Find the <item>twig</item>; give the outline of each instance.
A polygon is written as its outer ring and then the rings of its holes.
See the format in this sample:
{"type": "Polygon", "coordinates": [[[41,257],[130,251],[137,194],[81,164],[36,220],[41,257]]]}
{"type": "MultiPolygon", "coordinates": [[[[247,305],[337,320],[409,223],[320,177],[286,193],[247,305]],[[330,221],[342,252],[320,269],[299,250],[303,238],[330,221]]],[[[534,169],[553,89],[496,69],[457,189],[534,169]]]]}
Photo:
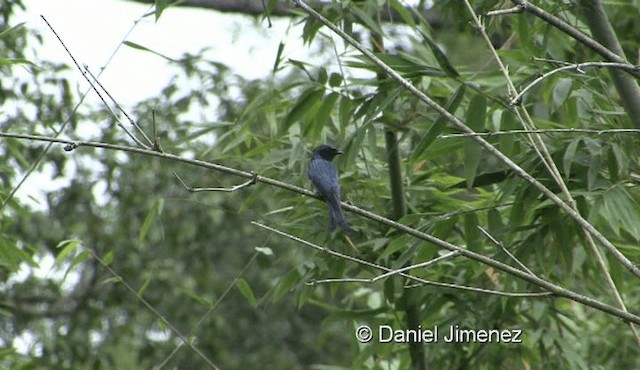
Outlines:
{"type": "Polygon", "coordinates": [[[486,236],[497,246],[508,256],[520,266],[520,268],[532,275],[537,276],[537,275],[532,272],[527,266],[518,259],[510,252],[505,248],[503,243],[494,238],[490,233],[480,226],[478,226],[478,229],[486,236]]]}
{"type": "Polygon", "coordinates": [[[427,261],[420,263],[406,266],[399,269],[391,270],[383,274],[370,279],[369,278],[370,282],[375,282],[382,279],[408,271],[420,268],[425,269],[441,261],[460,255],[460,253],[456,251],[452,251],[454,252],[449,252],[443,255],[427,261]]]}
{"type": "MultiPolygon", "coordinates": [[[[15,194],[39,165],[50,149],[54,142],[49,142],[49,144],[45,147],[22,177],[3,201],[0,205],[0,210],[4,209],[4,208],[13,197],[15,194]]],[[[65,122],[61,126],[58,131],[54,130],[56,137],[60,135],[71,120],[72,117],[84,100],[91,88],[87,88],[69,114],[69,116],[65,122]]],[[[78,66],[71,54],[55,31],[51,27],[45,17],[41,15],[41,17],[61,43],[74,62],[78,66]]],[[[98,74],[99,77],[104,72],[116,53],[122,43],[120,43],[112,53],[107,61],[98,74]]],[[[128,31],[125,38],[133,31],[137,23],[137,21],[128,31]]]]}
{"type": "Polygon", "coordinates": [[[271,28],[272,26],[272,25],[269,13],[268,13],[266,5],[264,0],[261,0],[263,9],[263,13],[268,22],[268,27],[271,28]]]}
{"type": "Polygon", "coordinates": [[[176,172],[173,172],[173,174],[180,182],[184,186],[186,190],[192,193],[201,192],[233,192],[255,184],[257,180],[257,174],[253,172],[253,177],[247,181],[241,184],[234,186],[230,188],[195,188],[188,186],[176,172]]]}
{"type": "MultiPolygon", "coordinates": [[[[197,321],[189,332],[186,336],[188,338],[192,337],[195,333],[198,328],[215,310],[218,306],[224,299],[227,295],[236,285],[238,281],[246,272],[256,259],[260,252],[256,252],[247,263],[240,272],[228,286],[225,290],[216,301],[217,302],[213,303],[207,312],[197,321]]],[[[159,370],[166,365],[169,361],[182,347],[186,343],[182,340],[165,359],[159,364],[153,367],[154,370],[159,370]]]]}
{"type": "Polygon", "coordinates": [[[534,86],[543,80],[555,74],[569,70],[574,70],[580,73],[585,73],[581,68],[594,67],[599,67],[618,68],[628,70],[640,71],[640,66],[634,66],[626,63],[604,62],[586,62],[584,63],[579,63],[571,64],[560,67],[548,72],[537,78],[520,91],[510,102],[511,105],[519,105],[522,101],[522,97],[534,86]]]}
{"type": "Polygon", "coordinates": [[[568,128],[566,129],[545,129],[523,130],[512,130],[488,132],[484,132],[452,134],[439,135],[438,139],[448,139],[465,137],[482,136],[490,137],[494,136],[507,135],[536,134],[565,133],[571,134],[580,133],[585,133],[601,135],[608,134],[640,134],[640,129],[616,129],[600,130],[590,129],[568,128]]]}
{"type": "MultiPolygon", "coordinates": [[[[69,56],[73,62],[77,69],[89,84],[99,97],[115,118],[120,123],[118,119],[108,107],[108,106],[98,90],[92,82],[87,76],[87,73],[91,74],[88,70],[86,71],[82,69],[77,61],[55,30],[45,17],[42,14],[41,17],[52,32],[56,37],[69,56]]],[[[121,126],[127,135],[139,145],[145,147],[138,139],[134,136],[123,126],[121,126]]],[[[96,81],[97,79],[91,75],[96,81]]]]}
{"type": "Polygon", "coordinates": [[[158,135],[156,122],[155,115],[155,110],[152,110],[152,116],[153,136],[153,149],[160,152],[164,152],[163,151],[161,147],[158,135]]]}
{"type": "Polygon", "coordinates": [[[524,11],[524,7],[518,5],[511,8],[498,10],[490,11],[486,13],[486,16],[491,17],[491,16],[495,16],[513,14],[520,13],[524,11]]]}
{"type": "MultiPolygon", "coordinates": [[[[346,278],[334,279],[326,279],[309,281],[307,284],[312,285],[324,283],[343,283],[347,282],[366,283],[372,283],[378,280],[394,275],[399,275],[415,282],[425,285],[430,285],[454,289],[470,291],[495,295],[514,297],[540,297],[553,295],[549,292],[531,293],[507,292],[484,289],[432,281],[421,278],[402,272],[416,267],[417,265],[411,266],[396,270],[355,257],[331,250],[290,234],[255,221],[250,222],[255,225],[290,239],[306,246],[324,253],[362,265],[385,271],[386,273],[371,279],[346,278]]],[[[443,258],[437,258],[418,265],[418,267],[428,266],[443,258]]],[[[444,256],[446,258],[459,254],[452,252],[444,256]]]]}
{"type": "Polygon", "coordinates": [[[118,126],[139,146],[144,148],[148,148],[150,147],[144,144],[123,125],[118,116],[114,113],[105,100],[100,92],[94,84],[94,82],[109,96],[119,110],[123,111],[122,109],[98,81],[96,77],[92,74],[85,64],[85,70],[80,70],[83,76],[97,95],[111,115],[116,121],[118,126]],[[93,82],[86,76],[87,74],[91,76],[93,80],[93,82]]]}
{"type": "MultiPolygon", "coordinates": [[[[136,130],[146,141],[148,145],[153,145],[152,141],[148,137],[141,128],[128,114],[112,96],[108,91],[90,71],[86,64],[84,67],[87,73],[91,76],[94,81],[105,93],[122,114],[127,118],[130,123],[136,130]]],[[[143,144],[134,136],[127,132],[131,138],[139,145],[146,147],[149,147],[143,144]]],[[[119,123],[119,119],[109,108],[109,110],[119,123]]],[[[126,130],[123,125],[120,124],[121,127],[126,130]]],[[[103,99],[103,103],[107,106],[107,105],[103,99]]],[[[103,98],[100,96],[101,100],[103,98]]]]}
{"type": "Polygon", "coordinates": [[[110,265],[106,263],[91,249],[87,248],[90,254],[111,274],[118,279],[121,284],[132,294],[155,316],[160,320],[176,335],[180,338],[182,343],[186,344],[190,348],[213,369],[220,369],[208,359],[205,354],[198,349],[188,338],[179,332],[177,328],[172,325],[164,316],[134,290],[132,286],[127,283],[116,271],[112,269],[110,265]]]}

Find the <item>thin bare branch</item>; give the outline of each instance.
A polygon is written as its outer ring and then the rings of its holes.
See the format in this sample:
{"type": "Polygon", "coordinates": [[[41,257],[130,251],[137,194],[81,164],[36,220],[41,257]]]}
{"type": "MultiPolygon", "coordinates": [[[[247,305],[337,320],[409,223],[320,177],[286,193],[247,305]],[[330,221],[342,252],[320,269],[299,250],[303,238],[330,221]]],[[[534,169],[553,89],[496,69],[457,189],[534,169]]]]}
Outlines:
{"type": "Polygon", "coordinates": [[[107,108],[113,117],[115,118],[119,125],[132,140],[142,147],[147,147],[143,144],[122,125],[118,118],[111,110],[108,106],[106,102],[99,91],[89,77],[87,77],[87,73],[91,75],[96,82],[97,78],[92,75],[85,66],[85,70],[83,70],[75,58],[61,38],[57,33],[53,27],[42,14],[41,17],[48,27],[52,32],[58,40],[69,56],[73,62],[77,69],[89,84],[90,86],[98,96],[103,103],[107,108]]]}
{"type": "Polygon", "coordinates": [[[640,66],[635,66],[624,63],[602,62],[586,62],[584,63],[579,63],[571,64],[560,67],[548,72],[537,78],[520,91],[510,102],[511,105],[517,105],[521,104],[523,96],[533,87],[542,81],[558,73],[565,71],[576,71],[584,74],[583,68],[594,67],[602,68],[602,67],[623,69],[628,70],[640,71],[640,66]]]}
{"type": "Polygon", "coordinates": [[[254,173],[252,178],[245,182],[241,184],[234,186],[230,188],[194,188],[186,184],[180,176],[175,172],[173,174],[180,182],[184,186],[186,190],[192,193],[201,192],[234,192],[250,186],[256,184],[257,178],[257,174],[254,173]]]}
{"type": "Polygon", "coordinates": [[[503,243],[499,241],[495,238],[487,231],[483,228],[479,226],[478,225],[478,229],[486,236],[508,256],[515,262],[520,266],[520,268],[532,275],[537,276],[537,275],[532,272],[527,266],[518,259],[510,252],[505,248],[503,243]]]}
{"type": "MultiPolygon", "coordinates": [[[[219,305],[225,298],[230,291],[235,287],[239,280],[248,270],[260,253],[256,251],[240,272],[228,286],[216,301],[211,306],[207,311],[194,325],[186,336],[187,338],[191,338],[206,319],[209,318],[219,305]]],[[[185,342],[181,341],[163,361],[157,365],[153,367],[154,370],[158,370],[162,369],[177,352],[184,346],[185,342]]]]}
{"type": "Polygon", "coordinates": [[[290,234],[263,224],[252,220],[252,224],[288,238],[306,246],[324,253],[362,265],[387,272],[371,279],[348,278],[332,279],[325,279],[309,281],[307,285],[313,285],[327,283],[373,283],[381,279],[396,275],[406,278],[419,284],[418,286],[427,285],[437,286],[447,288],[470,291],[487,294],[514,297],[543,297],[553,295],[549,292],[531,293],[507,292],[477,288],[448,283],[437,282],[424,279],[402,272],[410,269],[428,266],[441,260],[459,254],[454,252],[449,253],[443,256],[445,258],[437,258],[424,263],[396,270],[345,254],[331,250],[290,234]]]}
{"type": "Polygon", "coordinates": [[[521,13],[524,11],[524,7],[520,6],[516,6],[507,9],[503,9],[492,11],[486,12],[486,16],[490,17],[495,16],[505,15],[512,14],[521,13]]]}
{"type": "Polygon", "coordinates": [[[179,332],[177,328],[173,326],[170,322],[146,300],[138,294],[136,290],[129,284],[108,264],[103,261],[90,247],[85,249],[113,276],[134,296],[156,317],[160,320],[176,335],[180,338],[181,342],[185,344],[190,348],[204,361],[213,369],[219,369],[212,361],[189,340],[188,341],[188,336],[185,336],[179,332]]]}
{"type": "Polygon", "coordinates": [[[640,134],[640,129],[620,129],[598,130],[590,129],[568,128],[566,129],[546,129],[524,130],[511,130],[476,133],[453,134],[439,135],[438,139],[449,139],[465,137],[482,136],[489,137],[505,135],[539,134],[547,134],[558,133],[573,134],[582,133],[602,135],[609,134],[640,134]]]}
{"type": "MultiPolygon", "coordinates": [[[[113,117],[118,121],[120,127],[139,145],[144,147],[148,147],[153,145],[153,143],[141,128],[129,115],[113,97],[108,91],[90,71],[87,65],[85,65],[84,68],[87,73],[92,77],[94,83],[96,83],[104,93],[108,96],[111,101],[118,109],[128,120],[130,123],[136,130],[145,140],[147,144],[143,144],[133,135],[121,124],[119,118],[108,108],[113,117]]],[[[100,95],[99,95],[106,107],[109,107],[100,95]]]]}
{"type": "Polygon", "coordinates": [[[117,115],[113,111],[109,106],[104,98],[98,89],[95,85],[96,84],[109,96],[119,110],[123,111],[121,107],[115,102],[111,96],[98,81],[96,77],[92,74],[85,64],[85,71],[81,70],[82,75],[86,79],[90,86],[94,91],[102,102],[105,107],[116,121],[118,126],[122,129],[129,138],[139,146],[145,148],[149,149],[149,146],[144,144],[124,126],[117,115]],[[92,77],[93,81],[90,80],[87,76],[87,74],[92,77]]]}

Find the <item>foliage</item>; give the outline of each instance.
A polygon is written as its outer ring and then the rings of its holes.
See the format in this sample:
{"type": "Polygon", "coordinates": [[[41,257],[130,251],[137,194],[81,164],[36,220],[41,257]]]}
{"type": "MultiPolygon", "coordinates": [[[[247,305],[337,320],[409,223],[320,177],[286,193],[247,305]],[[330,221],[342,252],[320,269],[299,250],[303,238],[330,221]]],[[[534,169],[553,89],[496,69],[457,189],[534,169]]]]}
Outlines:
{"type": "MultiPolygon", "coordinates": [[[[354,330],[361,325],[406,329],[408,307],[417,307],[422,329],[440,328],[440,342],[425,345],[426,364],[434,368],[632,368],[637,365],[638,343],[627,325],[614,317],[565,299],[511,297],[411,283],[396,275],[372,282],[309,283],[328,278],[373,279],[383,271],[317,251],[252,225],[255,220],[340,253],[355,254],[340,234],[327,235],[325,203],[262,182],[236,192],[187,193],[172,172],[194,187],[231,187],[244,181],[230,175],[136,154],[86,148],[65,153],[54,145],[37,168],[52,168],[55,178],[67,178],[69,184],[49,194],[45,210],[32,210],[13,197],[2,209],[0,260],[2,283],[2,366],[13,368],[151,368],[162,362],[181,341],[168,322],[220,368],[317,368],[400,369],[414,367],[406,343],[357,343],[354,330]],[[441,338],[451,325],[469,329],[523,330],[522,344],[445,343],[441,338]],[[32,272],[48,258],[56,259],[53,270],[44,278],[32,272]],[[12,347],[18,337],[32,345],[25,353],[12,347]]],[[[354,50],[326,38],[320,22],[306,16],[302,36],[307,44],[324,43],[330,61],[278,59],[272,77],[248,81],[229,67],[193,54],[179,59],[180,78],[195,82],[187,87],[167,86],[157,98],[140,102],[133,113],[150,136],[153,116],[163,151],[222,164],[301,187],[309,187],[305,172],[310,148],[324,142],[343,148],[344,155],[337,159],[345,200],[377,214],[390,217],[392,205],[385,133],[396,134],[407,214],[398,222],[514,266],[513,261],[478,229],[479,225],[537,275],[592,298],[613,303],[612,292],[582,230],[564,212],[470,139],[400,86],[382,76],[381,70],[354,50]],[[195,109],[218,110],[216,121],[198,120],[188,113],[195,109]]],[[[605,69],[565,72],[543,80],[525,95],[522,103],[538,129],[549,130],[542,138],[581,214],[633,261],[640,261],[640,201],[637,134],[595,134],[578,130],[604,130],[631,127],[605,69]],[[577,129],[567,135],[555,129],[577,129]]],[[[479,34],[469,26],[469,13],[460,1],[439,1],[433,10],[449,18],[452,26],[439,33],[396,1],[388,2],[403,18],[403,24],[381,24],[379,1],[328,3],[321,12],[358,40],[374,43],[377,34],[386,44],[376,55],[431,98],[481,133],[522,130],[516,109],[509,104],[505,79],[479,34]]],[[[4,106],[17,105],[1,117],[2,132],[40,133],[61,130],[73,135],[79,123],[93,123],[99,130],[92,141],[124,142],[107,109],[77,110],[66,80],[55,75],[68,66],[30,65],[31,79],[20,86],[12,74],[19,65],[3,63],[0,90],[4,106]]],[[[531,14],[490,17],[486,29],[519,90],[556,65],[541,59],[571,62],[600,60],[592,51],[531,14]]],[[[424,262],[444,254],[434,246],[374,221],[347,213],[360,259],[393,269],[424,262]]],[[[425,280],[509,292],[537,292],[534,285],[459,256],[409,273],[425,280]]],[[[487,140],[558,195],[562,190],[546,169],[527,134],[488,135],[487,140]]],[[[3,137],[0,149],[9,161],[1,166],[3,201],[42,152],[44,146],[3,137]]],[[[639,10],[628,1],[606,8],[624,48],[637,46],[639,27],[628,15],[639,10]]],[[[633,313],[640,302],[638,284],[612,257],[606,263],[625,303],[633,313]]],[[[187,345],[167,360],[173,368],[204,368],[207,364],[187,345]]],[[[28,36],[21,27],[1,38],[15,60],[21,60],[28,36]]],[[[544,0],[538,5],[581,28],[579,14],[569,5],[544,0]]],[[[479,14],[495,9],[494,1],[473,2],[479,14]]]]}

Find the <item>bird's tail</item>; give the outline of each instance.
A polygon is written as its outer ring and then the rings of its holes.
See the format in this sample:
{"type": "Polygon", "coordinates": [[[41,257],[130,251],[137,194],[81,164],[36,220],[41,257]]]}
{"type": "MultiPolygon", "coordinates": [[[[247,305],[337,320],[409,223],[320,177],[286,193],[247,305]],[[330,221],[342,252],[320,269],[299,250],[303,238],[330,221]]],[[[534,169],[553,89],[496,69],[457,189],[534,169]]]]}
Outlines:
{"type": "Polygon", "coordinates": [[[332,231],[338,226],[344,230],[347,235],[352,235],[353,231],[348,224],[345,218],[341,207],[339,198],[336,196],[331,199],[327,199],[329,210],[329,230],[332,231]]]}

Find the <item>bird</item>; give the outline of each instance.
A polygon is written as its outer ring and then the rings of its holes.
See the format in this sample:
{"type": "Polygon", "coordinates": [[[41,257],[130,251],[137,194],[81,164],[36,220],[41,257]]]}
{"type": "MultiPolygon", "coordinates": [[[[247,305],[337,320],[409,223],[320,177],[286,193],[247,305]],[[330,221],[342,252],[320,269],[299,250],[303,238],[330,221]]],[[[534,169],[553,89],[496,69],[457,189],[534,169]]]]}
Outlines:
{"type": "Polygon", "coordinates": [[[329,231],[333,231],[338,226],[342,228],[347,235],[352,235],[353,233],[346,220],[343,213],[340,202],[340,186],[336,166],[331,162],[336,155],[342,154],[341,151],[326,144],[322,144],[314,149],[309,165],[308,172],[308,176],[319,195],[325,199],[328,205],[329,217],[329,231]]]}

